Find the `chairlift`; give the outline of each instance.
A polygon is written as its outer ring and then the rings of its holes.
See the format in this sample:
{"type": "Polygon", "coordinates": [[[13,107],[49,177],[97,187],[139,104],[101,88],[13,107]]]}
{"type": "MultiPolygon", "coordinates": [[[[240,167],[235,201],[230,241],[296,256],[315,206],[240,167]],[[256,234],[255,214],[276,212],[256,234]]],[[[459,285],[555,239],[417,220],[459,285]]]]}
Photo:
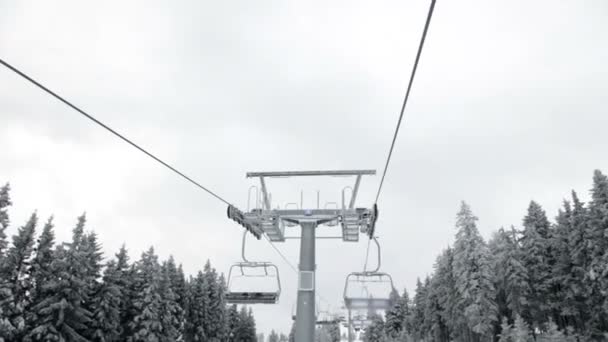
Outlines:
{"type": "Polygon", "coordinates": [[[246,230],[243,235],[242,246],[242,257],[243,261],[233,264],[230,268],[228,275],[227,293],[225,295],[226,302],[230,304],[276,304],[280,296],[281,288],[279,273],[277,266],[269,262],[251,262],[245,256],[245,243],[247,232],[246,230]],[[234,289],[234,280],[238,278],[264,278],[271,279],[276,282],[276,291],[260,290],[252,290],[246,291],[234,289]],[[263,274],[257,274],[250,271],[263,269],[263,274]]]}
{"type": "Polygon", "coordinates": [[[380,246],[375,236],[373,239],[377,246],[378,256],[377,268],[371,271],[355,272],[349,274],[346,279],[343,296],[345,305],[348,310],[366,310],[370,312],[377,310],[385,310],[389,309],[394,305],[390,295],[395,289],[392,277],[388,273],[380,272],[381,260],[380,246]],[[384,295],[375,297],[368,292],[367,287],[369,283],[376,283],[375,285],[381,284],[386,284],[387,288],[384,295]],[[357,288],[368,293],[359,295],[353,294],[353,288],[357,288]]]}
{"type": "Polygon", "coordinates": [[[324,326],[329,325],[331,325],[339,323],[339,320],[336,315],[331,314],[330,312],[326,310],[322,310],[317,314],[316,325],[324,326]]]}

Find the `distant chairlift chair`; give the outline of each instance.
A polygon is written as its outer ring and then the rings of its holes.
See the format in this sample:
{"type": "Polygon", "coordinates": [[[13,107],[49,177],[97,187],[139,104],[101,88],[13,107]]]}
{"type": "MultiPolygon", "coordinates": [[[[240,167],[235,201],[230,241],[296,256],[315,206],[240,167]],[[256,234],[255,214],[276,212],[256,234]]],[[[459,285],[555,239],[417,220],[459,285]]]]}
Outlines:
{"type": "Polygon", "coordinates": [[[276,304],[280,298],[281,288],[279,273],[277,266],[269,262],[250,262],[245,256],[245,240],[248,232],[246,230],[243,235],[242,246],[242,257],[243,261],[233,264],[230,268],[228,275],[228,279],[227,292],[225,296],[226,302],[230,304],[276,304]],[[253,290],[249,291],[235,290],[233,288],[235,278],[260,278],[260,277],[272,279],[276,279],[276,291],[270,292],[266,290],[260,291],[253,290]],[[263,268],[263,274],[248,273],[247,271],[255,270],[263,268]],[[235,269],[239,271],[235,276],[235,269]],[[270,268],[273,272],[268,272],[270,268]]]}

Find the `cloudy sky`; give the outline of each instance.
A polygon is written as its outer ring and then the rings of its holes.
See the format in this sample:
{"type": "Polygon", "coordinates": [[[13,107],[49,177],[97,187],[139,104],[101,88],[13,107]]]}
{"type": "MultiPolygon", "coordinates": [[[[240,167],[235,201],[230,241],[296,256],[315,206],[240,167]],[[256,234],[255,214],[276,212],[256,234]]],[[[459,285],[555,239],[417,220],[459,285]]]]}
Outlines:
{"type": "MultiPolygon", "coordinates": [[[[239,206],[246,207],[248,187],[255,182],[244,178],[246,171],[374,168],[381,173],[428,7],[428,0],[400,1],[59,1],[48,2],[0,0],[0,58],[5,59],[239,206]]],[[[393,274],[397,288],[414,289],[416,278],[431,273],[435,256],[453,240],[455,214],[461,199],[469,202],[478,217],[481,233],[488,238],[499,226],[519,225],[530,199],[538,200],[553,218],[562,199],[574,188],[587,200],[593,169],[608,171],[608,107],[605,102],[608,91],[608,3],[604,0],[564,1],[443,1],[439,0],[381,199],[378,232],[383,246],[384,270],[393,274]]],[[[10,181],[13,187],[12,231],[35,209],[43,217],[55,214],[58,239],[68,239],[76,217],[86,210],[90,227],[98,233],[108,256],[126,242],[134,259],[151,244],[163,258],[171,254],[192,274],[208,259],[222,272],[239,258],[241,228],[225,218],[225,205],[179,178],[6,69],[0,68],[0,182],[10,181]]],[[[362,269],[367,241],[349,245],[335,240],[318,241],[317,281],[322,307],[339,308],[343,281],[348,272],[362,269]]],[[[254,308],[260,329],[288,331],[295,300],[295,275],[266,242],[251,241],[249,257],[275,261],[282,272],[284,294],[279,305],[254,308]]],[[[270,182],[276,204],[298,201],[303,188],[305,204],[312,205],[319,189],[322,202],[339,200],[344,180],[331,178],[299,183],[283,179],[270,182]]],[[[358,205],[371,206],[380,176],[364,178],[358,205]]],[[[293,240],[277,246],[297,265],[298,243],[293,240]]],[[[329,228],[318,234],[333,234],[329,228]]]]}

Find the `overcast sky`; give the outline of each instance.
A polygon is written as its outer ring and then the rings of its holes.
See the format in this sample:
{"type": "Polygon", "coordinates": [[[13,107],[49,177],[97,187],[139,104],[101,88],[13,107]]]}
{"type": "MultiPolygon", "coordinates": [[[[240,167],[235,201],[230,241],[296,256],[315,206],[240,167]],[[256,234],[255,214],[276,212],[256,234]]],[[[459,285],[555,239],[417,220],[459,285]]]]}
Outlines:
{"type": "MultiPolygon", "coordinates": [[[[244,209],[249,186],[255,183],[244,178],[246,171],[373,168],[381,173],[430,1],[69,1],[0,1],[0,56],[244,209]]],[[[604,0],[564,1],[537,0],[483,1],[438,1],[381,200],[378,233],[383,246],[383,270],[392,273],[398,288],[414,289],[416,278],[431,273],[435,257],[453,240],[455,215],[461,199],[469,202],[479,219],[479,229],[487,239],[499,226],[519,225],[530,200],[539,201],[553,219],[562,200],[575,188],[587,200],[594,168],[608,172],[608,43],[608,3],[604,0]]],[[[225,205],[179,178],[6,69],[0,67],[0,182],[10,181],[13,187],[12,234],[34,209],[43,217],[55,214],[58,240],[69,239],[76,217],[86,210],[90,228],[98,233],[108,256],[125,242],[133,259],[152,244],[163,258],[171,254],[192,274],[208,259],[222,272],[240,257],[241,228],[225,217],[225,205]]],[[[335,240],[318,241],[318,291],[334,310],[339,307],[344,276],[362,268],[367,240],[351,245],[335,240]]],[[[296,276],[267,243],[250,241],[249,258],[275,261],[282,272],[284,294],[279,305],[254,307],[260,332],[274,328],[288,333],[295,301],[296,276]]],[[[283,179],[270,182],[276,204],[299,201],[300,186],[304,186],[305,203],[312,205],[319,188],[322,202],[339,200],[343,179],[329,178],[300,184],[283,179]]],[[[380,175],[364,179],[358,205],[371,206],[380,175]]],[[[298,242],[292,240],[278,246],[297,265],[298,242]]]]}

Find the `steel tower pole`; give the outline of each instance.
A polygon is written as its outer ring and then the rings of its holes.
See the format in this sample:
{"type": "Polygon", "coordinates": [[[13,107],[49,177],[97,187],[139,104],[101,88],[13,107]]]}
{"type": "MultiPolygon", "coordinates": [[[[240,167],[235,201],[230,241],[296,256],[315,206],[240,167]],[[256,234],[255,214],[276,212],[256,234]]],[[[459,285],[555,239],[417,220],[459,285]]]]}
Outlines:
{"type": "Polygon", "coordinates": [[[300,221],[301,231],[301,244],[300,249],[299,278],[297,304],[295,338],[295,342],[314,342],[316,317],[315,316],[315,280],[314,274],[316,266],[315,261],[315,238],[317,223],[316,221],[300,221]]]}

